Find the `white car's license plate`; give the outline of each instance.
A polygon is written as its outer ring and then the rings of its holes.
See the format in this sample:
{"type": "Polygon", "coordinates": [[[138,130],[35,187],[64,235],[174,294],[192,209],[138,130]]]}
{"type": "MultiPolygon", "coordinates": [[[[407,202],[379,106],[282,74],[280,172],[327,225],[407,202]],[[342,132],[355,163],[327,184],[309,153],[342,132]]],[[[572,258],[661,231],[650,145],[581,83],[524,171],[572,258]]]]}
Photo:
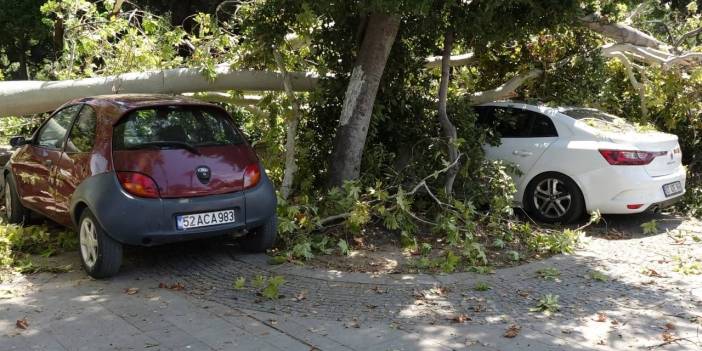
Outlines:
{"type": "Polygon", "coordinates": [[[184,230],[201,227],[217,225],[235,222],[235,210],[223,210],[221,211],[207,212],[183,215],[176,216],[177,228],[180,230],[184,230]]]}
{"type": "Polygon", "coordinates": [[[675,182],[663,185],[663,190],[666,197],[668,197],[682,193],[683,191],[682,183],[678,181],[676,182],[675,182]]]}

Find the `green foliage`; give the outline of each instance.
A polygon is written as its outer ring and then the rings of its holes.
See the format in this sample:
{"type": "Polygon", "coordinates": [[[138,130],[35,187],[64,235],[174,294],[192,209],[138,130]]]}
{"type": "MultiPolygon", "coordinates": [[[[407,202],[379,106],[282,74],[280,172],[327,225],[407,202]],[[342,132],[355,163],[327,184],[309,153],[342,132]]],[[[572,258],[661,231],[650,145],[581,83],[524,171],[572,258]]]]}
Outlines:
{"type": "Polygon", "coordinates": [[[537,252],[542,252],[566,254],[573,253],[578,243],[580,238],[583,233],[581,231],[569,229],[565,229],[561,232],[547,231],[530,233],[525,240],[530,249],[537,252]]]}
{"type": "Polygon", "coordinates": [[[460,257],[453,253],[452,251],[448,250],[444,255],[441,261],[440,268],[445,273],[451,273],[455,271],[457,267],[460,262],[460,257]]]}
{"type": "Polygon", "coordinates": [[[280,298],[280,293],[279,288],[286,282],[282,276],[274,276],[269,279],[267,284],[263,290],[261,291],[261,295],[266,298],[272,300],[276,300],[280,298]]]}
{"type": "Polygon", "coordinates": [[[267,279],[262,275],[258,275],[256,276],[255,276],[252,282],[252,286],[257,289],[263,288],[266,283],[267,279]]]}
{"type": "Polygon", "coordinates": [[[641,224],[640,226],[643,230],[643,234],[657,234],[658,232],[658,224],[656,220],[652,218],[652,220],[641,224]]]}
{"type": "Polygon", "coordinates": [[[42,120],[41,118],[31,117],[33,118],[8,117],[0,118],[0,145],[5,145],[9,144],[9,139],[14,136],[29,136],[38,127],[42,120]]]}
{"type": "Polygon", "coordinates": [[[428,243],[422,243],[420,246],[420,254],[423,256],[427,256],[431,253],[432,249],[432,245],[428,243]]]}
{"type": "Polygon", "coordinates": [[[702,274],[702,259],[697,259],[691,256],[683,257],[685,256],[676,256],[673,258],[675,266],[673,270],[682,274],[687,275],[698,275],[702,274]]]}
{"type": "Polygon", "coordinates": [[[349,255],[350,251],[350,249],[348,244],[345,239],[340,239],[337,245],[339,249],[340,254],[345,256],[349,255]]]}
{"type": "Polygon", "coordinates": [[[232,287],[233,289],[237,290],[241,290],[245,288],[246,279],[243,277],[239,277],[233,282],[232,287]]]}
{"type": "Polygon", "coordinates": [[[559,295],[547,294],[542,296],[535,307],[530,308],[530,312],[541,312],[546,315],[549,316],[554,313],[560,310],[559,295]]]}
{"type": "MultiPolygon", "coordinates": [[[[38,226],[28,226],[24,227],[0,222],[0,268],[10,267],[14,264],[22,264],[23,266],[30,267],[32,262],[25,256],[30,255],[39,255],[47,257],[52,256],[64,251],[69,251],[76,250],[79,245],[78,238],[75,232],[69,231],[50,231],[46,225],[38,226]]],[[[25,271],[31,270],[26,267],[25,271]]]]}
{"type": "Polygon", "coordinates": [[[593,270],[588,275],[590,279],[601,282],[605,282],[609,280],[609,277],[605,274],[599,271],[593,270]]]}
{"type": "Polygon", "coordinates": [[[557,280],[560,276],[560,272],[557,268],[553,267],[545,267],[538,270],[537,271],[537,275],[541,278],[545,280],[557,280]]]}
{"type": "Polygon", "coordinates": [[[477,282],[474,287],[474,290],[479,291],[487,291],[491,289],[491,287],[485,282],[477,282]]]}

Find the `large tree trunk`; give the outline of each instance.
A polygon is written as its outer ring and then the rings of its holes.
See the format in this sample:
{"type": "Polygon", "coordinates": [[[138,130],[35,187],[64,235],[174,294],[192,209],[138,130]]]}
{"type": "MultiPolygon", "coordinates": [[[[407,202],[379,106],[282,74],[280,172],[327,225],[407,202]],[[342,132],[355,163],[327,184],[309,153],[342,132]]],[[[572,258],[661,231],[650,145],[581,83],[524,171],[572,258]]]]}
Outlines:
{"type": "Polygon", "coordinates": [[[373,13],[369,17],[361,47],[346,92],[330,166],[329,185],[334,186],[341,186],[345,180],[357,179],[359,175],[362,156],[374,103],[380,81],[391,49],[399,28],[400,20],[398,16],[377,13],[373,13]]]}
{"type": "MultiPolygon", "coordinates": [[[[71,99],[104,94],[124,93],[173,94],[188,92],[220,91],[225,90],[245,90],[258,91],[273,90],[280,91],[284,90],[282,73],[259,71],[233,71],[225,64],[216,67],[216,78],[212,81],[208,80],[198,68],[187,68],[127,73],[116,76],[60,81],[10,81],[0,82],[0,116],[17,116],[51,111],[71,99]]],[[[295,91],[310,91],[317,85],[318,78],[309,73],[290,72],[292,87],[295,91]]]]}
{"type": "MultiPolygon", "coordinates": [[[[453,46],[453,34],[449,28],[445,33],[443,53],[441,63],[441,68],[442,72],[441,77],[438,96],[439,100],[438,105],[438,115],[444,136],[447,140],[448,144],[448,148],[449,164],[454,164],[457,160],[458,156],[458,152],[456,144],[457,136],[457,131],[455,127],[448,117],[447,112],[447,100],[448,88],[450,80],[450,69],[451,53],[453,46]]],[[[453,190],[453,184],[460,166],[456,164],[446,172],[446,178],[444,184],[444,189],[447,196],[452,196],[453,190]]]]}

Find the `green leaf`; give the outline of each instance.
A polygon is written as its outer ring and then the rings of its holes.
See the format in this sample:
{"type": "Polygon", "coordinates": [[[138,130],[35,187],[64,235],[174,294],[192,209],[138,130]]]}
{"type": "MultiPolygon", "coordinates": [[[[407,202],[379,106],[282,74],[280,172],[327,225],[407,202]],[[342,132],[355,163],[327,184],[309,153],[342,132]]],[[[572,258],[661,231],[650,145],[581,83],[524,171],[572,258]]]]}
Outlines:
{"type": "Polygon", "coordinates": [[[274,276],[268,280],[268,285],[261,291],[261,295],[267,299],[274,300],[280,298],[280,293],[279,288],[286,282],[282,276],[274,276]]]}
{"type": "Polygon", "coordinates": [[[339,248],[341,255],[347,256],[350,252],[348,243],[344,239],[340,239],[337,245],[339,248]]]}
{"type": "Polygon", "coordinates": [[[245,288],[245,284],[246,280],[244,277],[238,277],[234,282],[232,286],[232,288],[236,290],[240,290],[245,288]]]}

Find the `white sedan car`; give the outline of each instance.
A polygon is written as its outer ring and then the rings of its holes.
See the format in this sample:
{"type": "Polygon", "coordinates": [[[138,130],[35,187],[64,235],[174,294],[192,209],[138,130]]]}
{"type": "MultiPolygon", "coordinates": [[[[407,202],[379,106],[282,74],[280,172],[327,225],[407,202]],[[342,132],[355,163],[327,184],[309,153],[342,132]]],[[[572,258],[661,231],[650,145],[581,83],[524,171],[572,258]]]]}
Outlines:
{"type": "Polygon", "coordinates": [[[522,207],[538,221],[567,223],[579,219],[586,212],[599,211],[606,214],[627,214],[659,209],[670,205],[679,200],[685,191],[686,170],[681,161],[682,156],[677,136],[661,132],[641,130],[623,119],[595,109],[585,108],[556,108],[511,102],[495,102],[476,107],[479,123],[495,123],[501,136],[501,145],[484,147],[488,159],[499,160],[514,164],[520,171],[518,175],[513,175],[517,189],[514,200],[516,205],[522,207]]]}

